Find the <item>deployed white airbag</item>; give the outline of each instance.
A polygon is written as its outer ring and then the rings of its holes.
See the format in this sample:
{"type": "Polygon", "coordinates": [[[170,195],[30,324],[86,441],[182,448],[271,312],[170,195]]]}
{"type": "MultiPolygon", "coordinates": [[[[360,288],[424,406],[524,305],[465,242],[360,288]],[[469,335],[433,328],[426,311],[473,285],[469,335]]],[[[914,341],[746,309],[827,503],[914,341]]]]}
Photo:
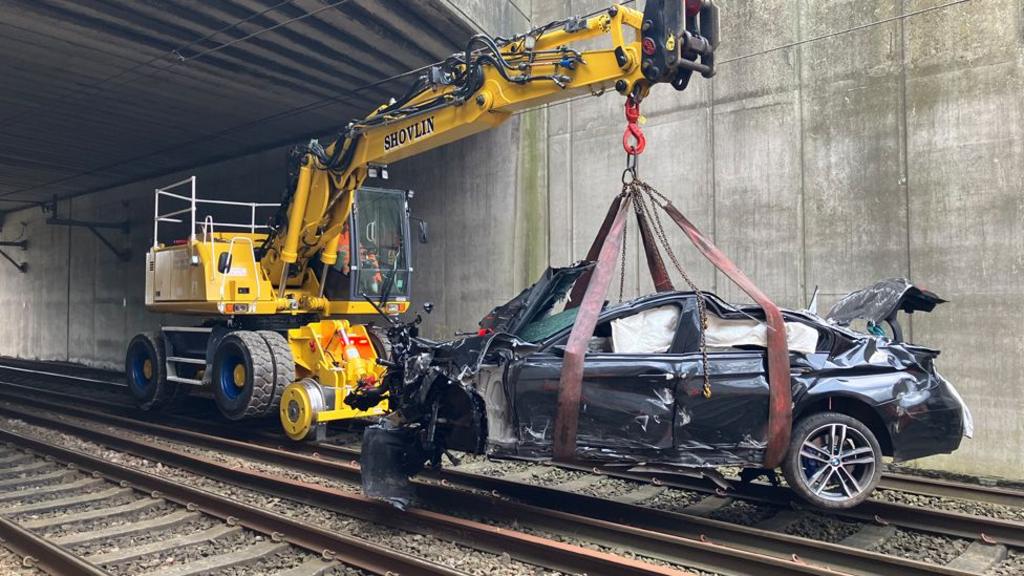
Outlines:
{"type": "MultiPolygon", "coordinates": [[[[706,335],[706,345],[710,348],[730,348],[745,345],[767,347],[767,323],[749,319],[735,320],[724,320],[709,313],[708,318],[708,327],[706,335]]],[[[804,324],[796,322],[786,322],[788,350],[808,354],[815,352],[819,335],[817,330],[804,324]]]]}
{"type": "Polygon", "coordinates": [[[614,353],[633,354],[652,354],[668,352],[673,341],[678,323],[680,311],[674,304],[640,312],[630,316],[611,321],[613,347],[614,353]]]}

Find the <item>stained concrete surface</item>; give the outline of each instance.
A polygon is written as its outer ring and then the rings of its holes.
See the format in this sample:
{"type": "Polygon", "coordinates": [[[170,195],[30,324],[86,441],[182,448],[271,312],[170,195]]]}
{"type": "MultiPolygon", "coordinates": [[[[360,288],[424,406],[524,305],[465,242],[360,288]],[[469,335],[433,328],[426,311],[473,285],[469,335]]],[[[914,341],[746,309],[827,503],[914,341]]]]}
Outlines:
{"type": "MultiPolygon", "coordinates": [[[[944,350],[938,366],[960,389],[976,415],[977,435],[952,456],[928,459],[921,464],[957,471],[1019,477],[1023,474],[1024,396],[1018,394],[1024,363],[1020,310],[1024,303],[1024,56],[1022,45],[1023,0],[979,0],[783,49],[773,48],[939,5],[942,1],[721,0],[723,29],[719,74],[713,81],[696,79],[684,94],[659,86],[644,105],[649,148],[641,160],[641,174],[718,242],[765,291],[786,307],[802,307],[819,285],[822,311],[841,295],[886,276],[907,276],[952,301],[929,315],[915,315],[910,327],[914,341],[944,350]]],[[[620,190],[622,102],[615,94],[541,109],[513,119],[500,128],[392,166],[392,185],[416,189],[412,210],[431,223],[431,242],[414,245],[414,299],[437,304],[425,327],[435,337],[471,329],[490,307],[522,290],[545,264],[564,265],[584,255],[611,199],[620,190]]],[[[27,221],[29,274],[21,275],[0,261],[1,354],[119,367],[125,343],[135,332],[182,319],[163,319],[142,310],[143,253],[151,241],[152,187],[177,179],[173,176],[157,182],[141,182],[61,204],[62,216],[132,221],[130,239],[106,230],[116,245],[133,247],[132,261],[121,264],[85,230],[45,226],[37,210],[13,214],[4,224],[2,239],[14,239],[27,221]]],[[[284,182],[284,148],[199,169],[201,195],[275,202],[284,182]]],[[[450,0],[461,16],[476,18],[478,27],[504,33],[520,27],[525,13],[536,23],[601,8],[599,0],[489,2],[450,0]]],[[[744,299],[677,234],[672,244],[696,282],[729,298],[744,299]]],[[[635,231],[631,229],[624,288],[627,298],[650,289],[635,231]]]]}

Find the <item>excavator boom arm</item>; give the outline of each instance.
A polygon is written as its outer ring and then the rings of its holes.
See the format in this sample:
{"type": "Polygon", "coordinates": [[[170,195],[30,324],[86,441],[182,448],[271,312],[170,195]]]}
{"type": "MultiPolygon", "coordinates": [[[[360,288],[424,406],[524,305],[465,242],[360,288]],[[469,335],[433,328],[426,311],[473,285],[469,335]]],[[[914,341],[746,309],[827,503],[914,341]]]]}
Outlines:
{"type": "Polygon", "coordinates": [[[299,156],[299,168],[294,191],[287,204],[287,217],[263,245],[262,264],[282,292],[289,278],[301,277],[317,253],[325,267],[336,262],[339,235],[353,206],[355,190],[364,182],[370,165],[392,163],[495,127],[520,111],[589,94],[599,95],[611,89],[640,102],[655,83],[668,83],[682,91],[695,71],[708,78],[714,74],[714,55],[718,34],[718,9],[711,0],[648,0],[644,13],[618,4],[591,16],[550,23],[510,39],[498,41],[485,35],[474,36],[463,51],[423,71],[404,98],[382,106],[364,119],[349,124],[336,142],[322,149],[315,141],[299,156]],[[599,49],[575,48],[602,38],[610,39],[610,47],[599,49]]]}

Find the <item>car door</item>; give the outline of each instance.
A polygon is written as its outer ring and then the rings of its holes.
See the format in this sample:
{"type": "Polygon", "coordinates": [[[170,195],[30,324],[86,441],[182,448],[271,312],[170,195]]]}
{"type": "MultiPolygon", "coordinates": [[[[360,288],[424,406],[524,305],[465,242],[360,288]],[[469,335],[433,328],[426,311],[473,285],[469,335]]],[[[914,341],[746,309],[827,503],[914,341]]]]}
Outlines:
{"type": "Polygon", "coordinates": [[[763,447],[769,408],[769,395],[764,352],[759,350],[736,350],[732,351],[711,351],[707,354],[710,377],[710,395],[705,397],[702,362],[700,352],[687,353],[682,359],[681,368],[682,375],[676,397],[675,438],[680,450],[709,450],[758,449],[763,447]]]}
{"type": "Polygon", "coordinates": [[[674,434],[677,446],[682,452],[693,451],[702,463],[724,463],[732,460],[725,451],[763,448],[769,409],[769,395],[764,349],[712,349],[708,351],[709,395],[705,395],[702,357],[700,351],[700,335],[701,325],[697,316],[695,300],[691,297],[684,305],[684,309],[693,313],[686,321],[680,323],[679,349],[683,351],[679,367],[680,373],[676,397],[677,409],[674,434]]]}
{"type": "MultiPolygon", "coordinates": [[[[676,410],[676,391],[683,356],[671,348],[661,353],[617,353],[612,350],[591,352],[586,355],[583,372],[581,405],[577,433],[577,444],[581,451],[611,456],[610,449],[632,452],[669,449],[673,448],[673,421],[676,410]]],[[[509,381],[512,387],[518,434],[521,446],[539,449],[549,449],[552,438],[562,362],[561,351],[557,344],[534,354],[511,371],[509,381]]],[[[603,319],[598,328],[598,340],[602,329],[610,329],[610,319],[603,319]]],[[[637,313],[667,305],[661,303],[646,309],[642,308],[630,313],[637,313]]]]}
{"type": "Polygon", "coordinates": [[[678,358],[673,354],[625,354],[606,353],[589,355],[584,364],[582,393],[576,444],[582,448],[636,450],[670,449],[673,445],[673,420],[675,412],[675,393],[678,358]]]}

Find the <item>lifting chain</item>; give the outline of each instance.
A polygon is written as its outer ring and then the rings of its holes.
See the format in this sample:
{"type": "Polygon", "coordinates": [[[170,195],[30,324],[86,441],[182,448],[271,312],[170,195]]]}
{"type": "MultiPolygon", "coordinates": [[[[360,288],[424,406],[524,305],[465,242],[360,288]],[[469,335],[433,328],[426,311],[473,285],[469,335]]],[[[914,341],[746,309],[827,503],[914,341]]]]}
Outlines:
{"type": "MultiPolygon", "coordinates": [[[[621,249],[619,293],[618,301],[622,302],[624,297],[625,273],[627,255],[628,233],[628,225],[629,221],[627,217],[624,221],[621,249]]],[[[624,184],[622,195],[623,201],[628,205],[632,200],[632,196],[627,193],[627,187],[629,186],[624,184]]]]}
{"type": "MultiPolygon", "coordinates": [[[[711,398],[709,363],[706,341],[708,322],[706,299],[703,293],[686,273],[673,250],[667,236],[657,208],[664,210],[672,201],[638,177],[638,156],[645,150],[646,140],[638,122],[640,118],[639,102],[629,95],[625,105],[627,127],[623,137],[623,145],[626,152],[626,167],[622,175],[623,188],[620,197],[627,206],[632,205],[639,222],[647,222],[657,238],[658,242],[665,251],[675,269],[696,296],[699,320],[701,328],[699,340],[703,377],[703,397],[711,398]],[[635,146],[628,143],[631,136],[636,140],[635,146]]],[[[624,228],[622,245],[620,273],[619,300],[622,300],[625,282],[626,250],[628,239],[627,228],[624,228]]]]}
{"type": "Polygon", "coordinates": [[[628,186],[638,220],[644,219],[648,222],[675,269],[696,296],[699,320],[701,327],[699,340],[703,377],[703,395],[706,399],[711,397],[709,362],[706,341],[706,333],[708,326],[708,317],[706,299],[703,293],[686,273],[673,250],[665,232],[659,213],[654,207],[662,209],[669,204],[670,200],[647,183],[635,177],[628,186]]]}

